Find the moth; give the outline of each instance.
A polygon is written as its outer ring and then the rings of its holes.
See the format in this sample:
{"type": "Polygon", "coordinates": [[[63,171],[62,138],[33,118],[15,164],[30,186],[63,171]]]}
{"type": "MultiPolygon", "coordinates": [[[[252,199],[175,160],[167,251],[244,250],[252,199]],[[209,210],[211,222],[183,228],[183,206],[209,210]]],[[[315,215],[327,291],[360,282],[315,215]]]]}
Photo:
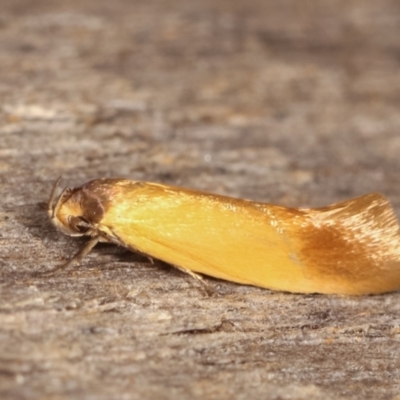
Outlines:
{"type": "Polygon", "coordinates": [[[362,295],[394,291],[400,289],[400,237],[398,221],[387,199],[377,192],[321,208],[291,208],[223,196],[184,188],[118,178],[112,179],[93,179],[79,187],[64,189],[56,201],[54,201],[59,179],[54,185],[48,204],[48,214],[53,224],[62,232],[70,236],[89,236],[89,241],[68,263],[79,261],[85,257],[99,241],[112,243],[166,262],[196,277],[200,274],[248,285],[289,292],[362,295]]]}

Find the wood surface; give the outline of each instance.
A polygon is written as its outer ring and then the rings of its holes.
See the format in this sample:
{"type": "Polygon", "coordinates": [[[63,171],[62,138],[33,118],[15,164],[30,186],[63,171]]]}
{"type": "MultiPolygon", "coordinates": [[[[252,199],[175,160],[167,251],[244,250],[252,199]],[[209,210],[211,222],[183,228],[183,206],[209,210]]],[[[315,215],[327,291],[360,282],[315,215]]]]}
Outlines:
{"type": "Polygon", "coordinates": [[[196,281],[169,266],[109,245],[98,245],[82,264],[49,276],[40,274],[66,261],[85,242],[57,233],[47,218],[45,203],[55,180],[62,174],[64,186],[79,185],[92,178],[121,176],[133,179],[159,182],[288,206],[322,206],[374,191],[385,193],[400,216],[400,2],[387,0],[322,1],[208,0],[197,1],[171,0],[122,1],[90,0],[51,1],[3,0],[0,6],[0,399],[51,399],[325,399],[400,400],[400,293],[359,297],[286,294],[206,278],[218,294],[208,297],[196,281]]]}

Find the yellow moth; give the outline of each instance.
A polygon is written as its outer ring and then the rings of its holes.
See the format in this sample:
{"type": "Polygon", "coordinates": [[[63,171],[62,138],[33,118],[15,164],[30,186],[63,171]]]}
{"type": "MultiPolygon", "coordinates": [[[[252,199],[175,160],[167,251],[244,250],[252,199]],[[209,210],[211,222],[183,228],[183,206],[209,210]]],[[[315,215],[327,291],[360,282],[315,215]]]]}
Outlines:
{"type": "Polygon", "coordinates": [[[64,233],[71,236],[90,236],[90,240],[68,263],[82,259],[99,242],[110,242],[164,261],[195,276],[199,273],[230,281],[276,290],[303,293],[368,294],[392,291],[400,289],[400,239],[399,226],[393,211],[386,198],[376,193],[370,194],[322,208],[308,209],[295,209],[212,194],[183,188],[123,179],[97,179],[88,182],[79,187],[65,189],[54,204],[57,181],[53,188],[49,202],[49,215],[54,225],[64,233]]]}

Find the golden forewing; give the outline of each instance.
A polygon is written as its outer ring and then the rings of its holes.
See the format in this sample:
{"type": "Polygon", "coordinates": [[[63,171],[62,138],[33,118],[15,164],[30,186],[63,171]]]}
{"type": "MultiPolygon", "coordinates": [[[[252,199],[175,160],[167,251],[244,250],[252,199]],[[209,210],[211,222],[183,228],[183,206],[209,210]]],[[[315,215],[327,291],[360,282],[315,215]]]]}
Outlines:
{"type": "Polygon", "coordinates": [[[392,234],[392,247],[399,244],[397,223],[390,206],[375,198],[362,198],[320,210],[297,210],[241,200],[155,184],[125,185],[110,204],[100,224],[106,227],[127,246],[177,266],[227,280],[269,288],[297,292],[341,293],[371,293],[384,291],[385,286],[400,286],[399,254],[387,248],[381,255],[382,263],[369,250],[376,251],[382,238],[375,238],[376,245],[368,235],[362,235],[362,240],[357,239],[365,216],[362,212],[359,220],[352,222],[351,218],[358,213],[351,208],[363,205],[361,211],[371,207],[376,217],[390,223],[394,218],[396,234],[392,234]],[[331,216],[336,211],[344,215],[331,216]],[[357,229],[348,229],[359,224],[357,229]]]}

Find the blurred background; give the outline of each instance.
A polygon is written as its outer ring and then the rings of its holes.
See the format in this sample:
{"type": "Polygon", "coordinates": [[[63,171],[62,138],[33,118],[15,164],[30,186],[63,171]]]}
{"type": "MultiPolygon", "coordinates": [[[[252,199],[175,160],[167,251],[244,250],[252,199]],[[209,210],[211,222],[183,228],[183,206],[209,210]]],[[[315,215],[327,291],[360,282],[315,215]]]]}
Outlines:
{"type": "MultiPolygon", "coordinates": [[[[400,14],[398,1],[267,1],[263,0],[147,1],[50,1],[2,0],[0,20],[0,67],[2,180],[12,173],[14,181],[24,180],[24,171],[29,170],[30,180],[50,182],[60,174],[76,184],[92,176],[127,176],[133,179],[154,180],[265,200],[307,205],[318,205],[375,190],[385,191],[396,205],[400,205],[398,177],[400,77],[400,14]]],[[[22,197],[33,191],[32,187],[24,185],[19,190],[22,197]]]]}
{"type": "Polygon", "coordinates": [[[385,193],[400,216],[400,4],[398,0],[185,0],[70,0],[65,1],[0,0],[0,241],[1,283],[0,344],[3,357],[0,381],[3,398],[45,398],[84,397],[91,393],[107,398],[123,387],[127,398],[234,398],[250,398],[273,392],[276,398],[387,398],[400,392],[398,339],[400,330],[398,294],[358,300],[280,294],[229,284],[221,284],[227,294],[222,299],[206,300],[178,272],[139,264],[134,268],[123,268],[139,258],[110,247],[101,248],[90,259],[94,267],[49,281],[30,277],[29,272],[52,267],[77,249],[78,243],[53,231],[42,206],[59,174],[66,185],[79,185],[91,178],[117,176],[184,186],[217,193],[292,206],[321,206],[373,191],[385,193]],[[145,300],[135,302],[132,290],[138,286],[146,293],[145,300]],[[97,332],[98,353],[91,346],[86,332],[97,332]],[[117,387],[109,376],[111,368],[123,377],[117,387]],[[192,332],[191,341],[185,336],[165,336],[166,332],[192,332]],[[232,330],[221,323],[221,314],[232,323],[232,330]],[[122,369],[123,355],[134,372],[122,369]],[[210,337],[220,345],[208,351],[210,337]],[[103,313],[108,308],[119,313],[103,313]]]}

